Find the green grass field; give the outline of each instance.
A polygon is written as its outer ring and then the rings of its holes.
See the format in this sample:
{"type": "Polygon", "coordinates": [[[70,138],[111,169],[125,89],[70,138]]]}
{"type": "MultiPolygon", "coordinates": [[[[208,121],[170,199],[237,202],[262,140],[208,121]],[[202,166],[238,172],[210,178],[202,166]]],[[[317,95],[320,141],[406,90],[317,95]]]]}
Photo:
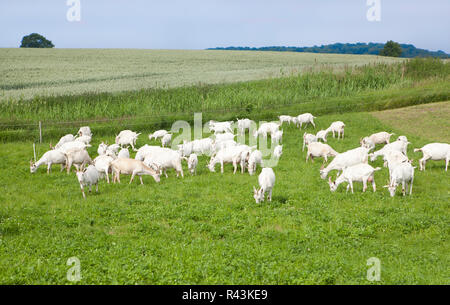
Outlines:
{"type": "MultiPolygon", "coordinates": [[[[303,132],[292,126],[284,126],[283,155],[275,170],[276,182],[271,203],[255,204],[251,187],[257,186],[257,176],[232,174],[232,165],[226,165],[224,174],[210,172],[205,166],[208,158],[201,156],[197,176],[190,176],[185,167],[185,179],[176,178],[173,171],[158,184],[146,175],[143,187],[136,181],[130,185],[124,175],[121,184],[100,183],[100,193],[87,194],[87,200],[83,200],[75,174],[60,173],[57,165],[49,176],[43,167],[31,175],[28,161],[33,157],[32,143],[38,141],[37,121],[43,120],[43,143],[36,145],[39,157],[64,134],[77,132],[79,126],[90,125],[94,134],[90,156],[95,158],[97,145],[103,140],[111,142],[121,129],[130,129],[142,132],[137,147],[148,143],[148,133],[161,128],[169,129],[174,121],[181,119],[192,122],[194,112],[203,112],[203,123],[210,119],[225,120],[248,117],[257,121],[276,119],[277,115],[311,112],[317,116],[315,133],[337,119],[346,122],[346,140],[338,141],[329,136],[329,144],[339,152],[358,147],[360,137],[384,130],[406,135],[411,143],[408,155],[417,164],[421,154],[412,150],[432,141],[449,142],[448,103],[432,103],[450,100],[450,61],[414,60],[400,63],[394,59],[364,56],[263,52],[132,50],[48,50],[0,49],[0,194],[0,284],[67,284],[68,258],[76,256],[81,262],[81,284],[449,284],[449,275],[450,181],[443,162],[428,162],[426,172],[416,172],[412,196],[391,198],[384,188],[388,178],[386,167],[374,175],[379,190],[363,193],[361,184],[355,184],[355,194],[346,193],[342,184],[336,193],[330,193],[328,183],[319,177],[320,160],[307,164],[301,148],[303,132]],[[377,257],[381,262],[381,282],[370,282],[366,279],[367,259],[377,257]]],[[[373,165],[382,166],[381,158],[373,165]]]]}
{"type": "Polygon", "coordinates": [[[0,49],[0,101],[11,98],[16,99],[29,99],[36,95],[59,95],[127,91],[148,88],[159,88],[176,87],[204,83],[211,84],[236,82],[276,77],[304,71],[324,68],[339,69],[344,67],[379,62],[392,63],[400,60],[385,57],[331,54],[323,54],[274,52],[195,50],[143,50],[121,49],[0,49]]]}
{"type": "MultiPolygon", "coordinates": [[[[136,182],[130,185],[124,176],[120,185],[101,183],[99,193],[88,194],[87,200],[83,200],[74,174],[59,173],[59,165],[47,176],[43,167],[35,174],[30,174],[28,162],[32,155],[31,142],[17,142],[3,145],[0,154],[1,207],[0,212],[0,284],[66,284],[67,258],[77,256],[81,263],[82,284],[344,284],[371,284],[366,278],[368,257],[378,257],[381,261],[381,284],[448,284],[449,246],[448,242],[450,197],[448,173],[444,172],[444,162],[428,162],[426,172],[417,171],[412,196],[391,198],[383,186],[387,180],[387,168],[376,173],[377,193],[370,191],[363,194],[361,184],[355,184],[355,194],[346,193],[344,185],[331,194],[327,183],[319,177],[320,160],[306,164],[301,148],[303,130],[286,126],[283,139],[284,153],[275,171],[277,180],[271,203],[256,204],[252,196],[252,186],[257,185],[257,176],[232,174],[232,165],[226,166],[225,174],[210,173],[206,167],[207,157],[200,158],[198,175],[178,179],[173,172],[158,184],[146,175],[143,187],[136,182]]],[[[319,130],[338,118],[346,123],[346,138],[342,142],[330,137],[328,142],[339,152],[358,146],[359,137],[381,130],[393,130],[397,135],[405,134],[413,144],[409,148],[409,157],[414,159],[416,164],[420,154],[411,152],[414,147],[420,147],[429,141],[420,135],[386,125],[368,113],[354,113],[321,116],[316,121],[319,130]]],[[[144,133],[137,144],[142,145],[148,141],[144,133]]],[[[40,154],[48,147],[46,143],[38,147],[40,154]]],[[[95,146],[89,150],[92,156],[96,155],[95,146]]],[[[379,159],[374,165],[383,166],[379,159]]]]}

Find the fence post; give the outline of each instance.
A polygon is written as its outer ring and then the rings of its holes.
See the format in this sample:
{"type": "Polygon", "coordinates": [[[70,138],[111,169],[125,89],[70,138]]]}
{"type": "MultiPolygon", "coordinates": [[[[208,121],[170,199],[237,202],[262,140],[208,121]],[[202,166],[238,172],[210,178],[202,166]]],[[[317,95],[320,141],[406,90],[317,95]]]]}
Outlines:
{"type": "Polygon", "coordinates": [[[40,120],[39,122],[39,134],[40,144],[42,144],[42,125],[40,120]]]}

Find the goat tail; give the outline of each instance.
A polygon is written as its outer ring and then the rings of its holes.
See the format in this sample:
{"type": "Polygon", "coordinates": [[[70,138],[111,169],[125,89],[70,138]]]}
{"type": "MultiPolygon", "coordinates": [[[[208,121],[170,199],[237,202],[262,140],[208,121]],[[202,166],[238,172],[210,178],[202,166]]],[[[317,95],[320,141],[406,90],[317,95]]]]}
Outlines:
{"type": "Polygon", "coordinates": [[[415,147],[414,152],[422,151],[422,148],[416,148],[415,147]]]}

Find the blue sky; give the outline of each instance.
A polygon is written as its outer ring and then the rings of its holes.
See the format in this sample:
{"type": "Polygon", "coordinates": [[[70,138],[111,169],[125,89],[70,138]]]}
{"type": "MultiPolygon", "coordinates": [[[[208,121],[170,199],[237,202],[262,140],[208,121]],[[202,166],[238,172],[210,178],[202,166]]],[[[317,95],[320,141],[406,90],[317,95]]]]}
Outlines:
{"type": "Polygon", "coordinates": [[[340,42],[383,42],[390,40],[413,44],[417,47],[433,50],[442,50],[450,54],[450,0],[379,0],[381,4],[381,20],[377,22],[369,22],[365,16],[369,7],[365,0],[276,0],[160,0],[81,0],[81,20],[77,22],[69,22],[66,17],[69,8],[66,4],[66,0],[0,0],[0,47],[18,47],[23,36],[36,31],[48,38],[59,48],[138,48],[161,49],[201,49],[219,46],[249,46],[253,47],[279,45],[294,46],[309,46],[340,42]]]}

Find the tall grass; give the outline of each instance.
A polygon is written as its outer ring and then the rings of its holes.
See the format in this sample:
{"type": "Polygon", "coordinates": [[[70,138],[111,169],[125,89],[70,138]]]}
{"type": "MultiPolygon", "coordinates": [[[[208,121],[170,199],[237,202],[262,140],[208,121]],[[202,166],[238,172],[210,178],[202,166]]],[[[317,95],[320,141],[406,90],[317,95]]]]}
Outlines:
{"type": "MultiPolygon", "coordinates": [[[[188,87],[161,89],[150,89],[118,93],[89,93],[78,95],[47,97],[36,97],[31,100],[11,100],[0,104],[0,129],[19,130],[10,134],[7,138],[12,139],[26,132],[28,123],[34,131],[36,123],[40,120],[47,126],[57,125],[55,129],[78,126],[83,123],[103,125],[105,131],[117,132],[114,127],[133,126],[137,128],[166,125],[177,119],[191,120],[193,112],[202,112],[206,117],[216,119],[220,117],[233,119],[237,116],[247,116],[272,119],[279,111],[290,112],[312,112],[319,114],[364,110],[378,110],[421,103],[438,101],[450,98],[450,90],[448,86],[449,69],[450,65],[440,60],[426,59],[415,59],[404,63],[390,64],[380,63],[346,68],[339,72],[328,70],[307,72],[282,78],[216,85],[200,84],[188,87]],[[419,81],[421,86],[415,86],[419,81]]],[[[0,131],[0,138],[5,140],[6,134],[0,131]]]]}

